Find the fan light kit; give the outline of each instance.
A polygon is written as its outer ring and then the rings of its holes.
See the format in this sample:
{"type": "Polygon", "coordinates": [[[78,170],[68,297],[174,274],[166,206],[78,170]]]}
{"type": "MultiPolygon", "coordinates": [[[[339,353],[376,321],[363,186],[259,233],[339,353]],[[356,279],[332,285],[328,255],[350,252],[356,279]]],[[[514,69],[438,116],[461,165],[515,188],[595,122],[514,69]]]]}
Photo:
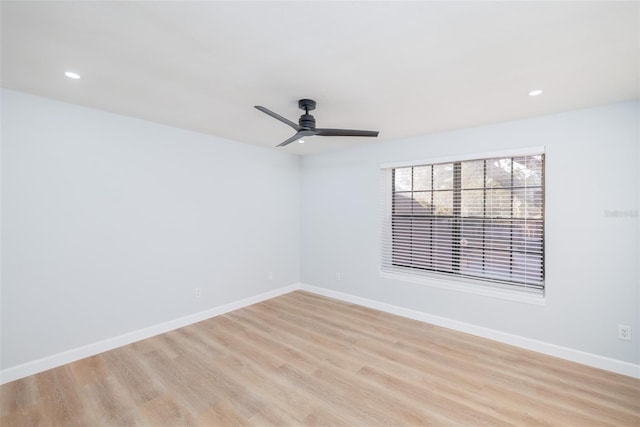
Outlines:
{"type": "Polygon", "coordinates": [[[299,108],[304,110],[304,114],[300,116],[299,120],[297,124],[262,106],[255,106],[255,108],[272,117],[284,123],[293,128],[297,132],[292,137],[279,144],[278,147],[285,146],[297,140],[302,143],[301,138],[314,135],[323,136],[348,136],[371,137],[378,137],[379,131],[356,130],[344,129],[316,128],[316,124],[314,116],[308,113],[316,108],[316,101],[309,99],[299,99],[298,104],[299,108]]]}
{"type": "Polygon", "coordinates": [[[543,92],[542,90],[538,89],[534,90],[533,90],[530,92],[529,93],[530,96],[537,96],[542,94],[543,92]]]}
{"type": "Polygon", "coordinates": [[[71,79],[80,79],[81,76],[77,73],[70,71],[68,71],[64,73],[66,77],[70,78],[71,79]]]}

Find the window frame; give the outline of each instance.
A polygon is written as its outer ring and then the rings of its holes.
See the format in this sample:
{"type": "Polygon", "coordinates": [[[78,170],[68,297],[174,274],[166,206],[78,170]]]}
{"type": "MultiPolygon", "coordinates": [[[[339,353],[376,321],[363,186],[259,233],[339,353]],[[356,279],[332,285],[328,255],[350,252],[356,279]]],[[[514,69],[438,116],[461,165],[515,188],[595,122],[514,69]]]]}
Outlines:
{"type": "MultiPolygon", "coordinates": [[[[380,274],[384,278],[412,282],[447,289],[542,305],[546,303],[545,254],[544,248],[546,237],[545,233],[546,225],[545,199],[546,195],[546,159],[545,146],[512,150],[477,153],[402,162],[386,163],[380,165],[382,181],[382,224],[380,274]],[[468,161],[529,156],[540,155],[545,156],[542,172],[542,217],[541,221],[542,231],[542,289],[531,288],[526,285],[518,285],[509,284],[503,281],[486,278],[471,277],[447,272],[440,272],[425,270],[414,267],[405,267],[394,265],[392,261],[393,239],[392,224],[393,218],[393,169],[448,163],[457,164],[468,161]]],[[[460,191],[463,187],[459,186],[457,190],[460,191]]],[[[460,172],[456,177],[460,180],[460,172]]]]}

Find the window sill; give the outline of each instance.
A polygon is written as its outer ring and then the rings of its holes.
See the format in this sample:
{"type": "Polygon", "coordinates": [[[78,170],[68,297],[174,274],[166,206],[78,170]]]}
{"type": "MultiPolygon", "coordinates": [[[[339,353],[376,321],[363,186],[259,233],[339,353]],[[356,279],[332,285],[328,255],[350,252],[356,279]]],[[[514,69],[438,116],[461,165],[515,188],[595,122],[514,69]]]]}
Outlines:
{"type": "Polygon", "coordinates": [[[380,274],[383,278],[408,282],[449,290],[484,296],[501,299],[542,306],[546,305],[546,300],[545,296],[534,292],[528,293],[521,290],[517,290],[505,289],[491,283],[473,279],[456,277],[445,278],[439,275],[426,273],[420,274],[414,274],[395,271],[381,271],[380,274]]]}

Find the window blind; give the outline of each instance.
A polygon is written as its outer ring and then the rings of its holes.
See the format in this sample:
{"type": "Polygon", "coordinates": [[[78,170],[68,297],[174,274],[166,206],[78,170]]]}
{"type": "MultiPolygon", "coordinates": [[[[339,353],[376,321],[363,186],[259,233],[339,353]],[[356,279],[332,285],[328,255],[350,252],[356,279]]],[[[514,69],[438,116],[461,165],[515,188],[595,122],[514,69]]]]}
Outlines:
{"type": "Polygon", "coordinates": [[[544,153],[524,156],[506,156],[383,168],[383,205],[382,271],[416,275],[431,275],[456,276],[481,280],[485,283],[542,294],[544,290],[544,153]]]}

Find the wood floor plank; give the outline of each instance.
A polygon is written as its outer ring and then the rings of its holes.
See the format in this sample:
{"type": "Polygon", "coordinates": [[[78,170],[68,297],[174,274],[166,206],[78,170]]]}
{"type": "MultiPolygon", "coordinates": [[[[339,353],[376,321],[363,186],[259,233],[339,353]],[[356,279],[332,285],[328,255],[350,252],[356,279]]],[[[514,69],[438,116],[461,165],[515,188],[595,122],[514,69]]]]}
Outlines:
{"type": "Polygon", "coordinates": [[[209,408],[200,415],[197,420],[197,425],[206,426],[250,426],[251,424],[243,417],[230,405],[223,401],[222,401],[209,408]]]}
{"type": "Polygon", "coordinates": [[[176,403],[172,396],[168,395],[162,395],[142,404],[140,410],[144,416],[148,421],[148,425],[157,426],[163,425],[180,426],[196,426],[195,421],[187,410],[176,403]]]}
{"type": "Polygon", "coordinates": [[[297,291],[1,386],[0,391],[0,424],[4,426],[276,426],[323,425],[346,426],[372,425],[503,426],[640,426],[640,380],[608,372],[458,332],[301,291],[297,291]]]}
{"type": "Polygon", "coordinates": [[[85,409],[85,418],[89,425],[119,425],[136,426],[145,425],[145,421],[142,417],[137,408],[131,404],[131,393],[124,387],[112,376],[105,376],[94,382],[80,386],[80,398],[85,409]]]}
{"type": "Polygon", "coordinates": [[[88,357],[70,365],[70,368],[77,384],[83,385],[95,383],[105,378],[108,374],[108,372],[104,365],[102,357],[95,355],[97,356],[88,357]]]}
{"type": "Polygon", "coordinates": [[[72,374],[70,365],[66,365],[61,367],[38,374],[36,376],[40,397],[38,404],[39,410],[46,415],[48,422],[52,425],[79,426],[86,425],[85,414],[85,409],[80,398],[80,387],[76,385],[75,381],[72,374]]]}
{"type": "Polygon", "coordinates": [[[37,386],[37,381],[35,376],[31,376],[19,381],[15,381],[2,386],[2,395],[0,411],[3,414],[12,413],[27,410],[32,406],[38,403],[40,396],[39,390],[37,386]]]}

